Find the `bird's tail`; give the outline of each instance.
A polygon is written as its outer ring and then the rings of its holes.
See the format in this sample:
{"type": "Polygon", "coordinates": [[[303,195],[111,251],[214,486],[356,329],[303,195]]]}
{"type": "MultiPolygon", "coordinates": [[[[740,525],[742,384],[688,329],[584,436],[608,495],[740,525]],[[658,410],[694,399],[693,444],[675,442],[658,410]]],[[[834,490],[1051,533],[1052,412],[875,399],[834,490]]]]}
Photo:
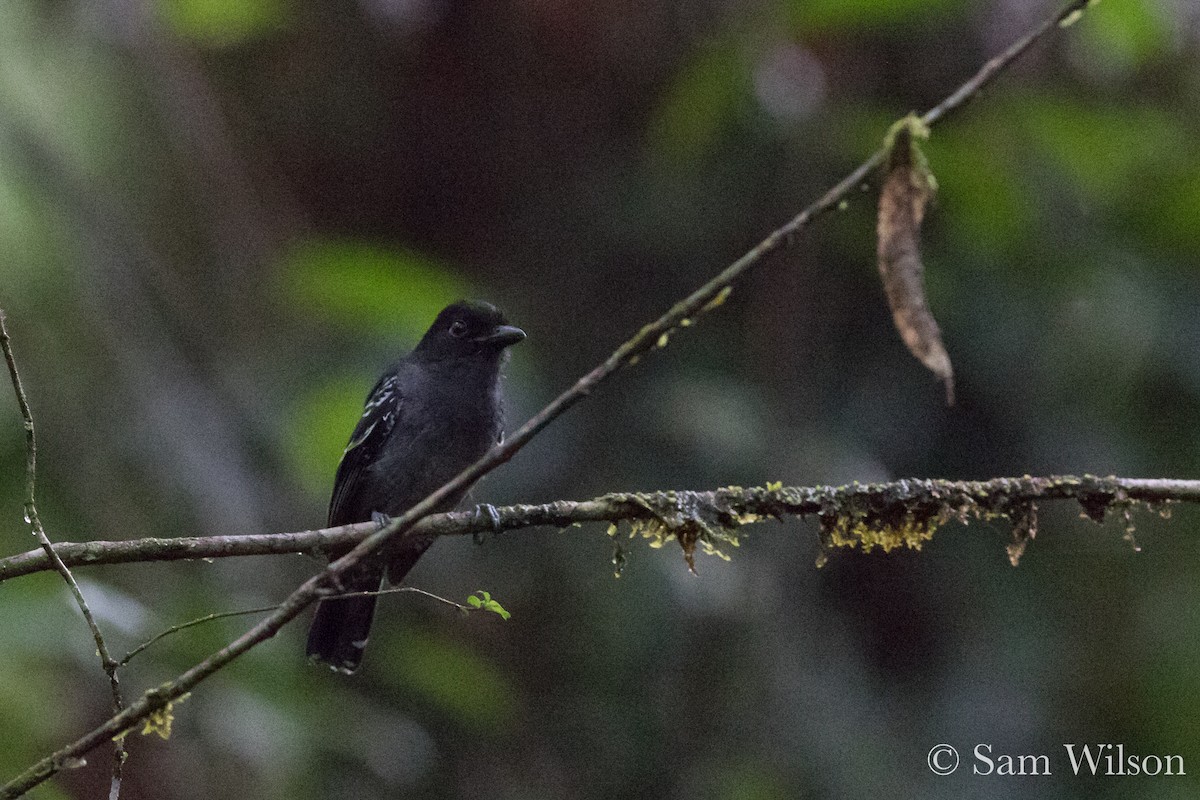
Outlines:
{"type": "MultiPolygon", "coordinates": [[[[310,660],[325,663],[335,670],[349,674],[355,671],[361,662],[370,631],[377,601],[377,595],[325,599],[320,601],[308,634],[306,652],[310,660]]],[[[362,574],[357,574],[342,580],[347,592],[372,592],[380,590],[384,571],[381,567],[362,574]]]]}

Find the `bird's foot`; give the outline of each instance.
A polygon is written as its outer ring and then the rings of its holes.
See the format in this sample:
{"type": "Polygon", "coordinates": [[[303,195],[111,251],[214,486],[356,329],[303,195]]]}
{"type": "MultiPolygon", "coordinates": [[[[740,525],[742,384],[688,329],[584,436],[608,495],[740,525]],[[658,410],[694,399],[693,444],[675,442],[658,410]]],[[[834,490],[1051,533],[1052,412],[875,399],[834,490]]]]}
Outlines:
{"type": "MultiPolygon", "coordinates": [[[[498,510],[492,504],[480,504],[476,506],[472,520],[472,525],[482,525],[486,523],[489,526],[492,533],[498,533],[502,532],[500,516],[498,510]]],[[[474,539],[477,544],[481,544],[485,541],[487,532],[481,530],[474,533],[474,539]]]]}
{"type": "Polygon", "coordinates": [[[371,515],[371,521],[378,525],[380,529],[384,528],[392,521],[392,517],[381,512],[373,511],[371,515]]]}

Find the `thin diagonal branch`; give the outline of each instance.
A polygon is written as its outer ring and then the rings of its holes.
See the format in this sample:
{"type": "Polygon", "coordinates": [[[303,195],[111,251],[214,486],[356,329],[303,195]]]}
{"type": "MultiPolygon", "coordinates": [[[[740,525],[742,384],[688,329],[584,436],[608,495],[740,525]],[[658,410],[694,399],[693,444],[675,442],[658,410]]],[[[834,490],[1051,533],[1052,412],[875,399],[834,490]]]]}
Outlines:
{"type": "MultiPolygon", "coordinates": [[[[297,588],[277,610],[228,645],[169,682],[147,693],[97,728],[36,763],[0,789],[0,800],[19,796],[57,772],[64,760],[77,757],[162,709],[251,648],[268,639],[336,584],[339,576],[381,547],[389,538],[405,535],[419,520],[431,514],[445,499],[468,488],[477,480],[511,458],[552,421],[590,394],[598,385],[666,340],[678,327],[718,306],[731,290],[731,284],[787,243],[813,220],[832,209],[880,164],[883,154],[879,150],[825,194],[704,285],[679,302],[616,349],[604,362],[588,373],[527,422],[506,441],[426,498],[297,588]]],[[[1089,0],[1073,0],[984,67],[923,118],[930,126],[964,104],[1017,57],[1069,15],[1085,7],[1089,0]]]]}
{"type": "MultiPolygon", "coordinates": [[[[117,670],[120,664],[111,657],[105,640],[78,584],[69,569],[56,552],[42,525],[36,501],[37,455],[36,430],[31,410],[20,377],[6,324],[5,313],[0,308],[0,343],[23,421],[26,437],[26,476],[25,519],[30,525],[47,558],[68,586],[93,636],[103,671],[108,677],[114,714],[123,712],[124,706],[117,670]]],[[[128,754],[121,740],[115,741],[110,789],[110,800],[119,799],[123,765],[128,754]]]]}
{"type": "Polygon", "coordinates": [[[125,666],[135,657],[146,649],[162,639],[179,632],[201,624],[220,619],[264,613],[276,610],[278,606],[272,606],[226,612],[216,612],[179,624],[172,626],[149,638],[128,652],[119,662],[121,666],[125,666]]]}
{"type": "MultiPolygon", "coordinates": [[[[549,527],[563,528],[584,523],[629,523],[666,518],[691,519],[710,525],[741,525],[790,516],[820,516],[860,507],[881,508],[901,502],[909,506],[938,504],[952,515],[967,507],[1000,514],[1016,504],[1049,500],[1075,500],[1093,517],[1124,502],[1154,503],[1177,502],[1200,504],[1200,480],[1148,479],[1067,475],[966,481],[908,479],[888,483],[834,487],[766,487],[726,488],[708,491],[663,491],[610,494],[583,501],[562,500],[545,504],[498,507],[496,523],[468,510],[428,516],[412,527],[413,535],[453,536],[549,527]]],[[[325,529],[276,534],[54,543],[55,553],[70,567],[289,554],[314,554],[357,544],[379,528],[370,522],[325,529]]],[[[38,549],[0,559],[0,582],[54,568],[43,549],[38,549]]]]}

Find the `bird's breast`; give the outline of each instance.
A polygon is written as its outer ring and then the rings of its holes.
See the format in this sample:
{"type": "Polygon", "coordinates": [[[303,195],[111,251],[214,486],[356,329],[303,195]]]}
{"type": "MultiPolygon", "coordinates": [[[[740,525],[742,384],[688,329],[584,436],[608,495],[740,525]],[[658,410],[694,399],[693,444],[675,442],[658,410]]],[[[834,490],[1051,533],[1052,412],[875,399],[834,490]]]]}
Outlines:
{"type": "MultiPolygon", "coordinates": [[[[386,498],[384,513],[395,515],[400,513],[447,482],[481,457],[497,442],[502,426],[500,408],[491,391],[465,395],[431,394],[399,419],[384,450],[385,454],[372,468],[386,498]]],[[[461,499],[462,493],[441,505],[443,509],[453,508],[461,499]]]]}

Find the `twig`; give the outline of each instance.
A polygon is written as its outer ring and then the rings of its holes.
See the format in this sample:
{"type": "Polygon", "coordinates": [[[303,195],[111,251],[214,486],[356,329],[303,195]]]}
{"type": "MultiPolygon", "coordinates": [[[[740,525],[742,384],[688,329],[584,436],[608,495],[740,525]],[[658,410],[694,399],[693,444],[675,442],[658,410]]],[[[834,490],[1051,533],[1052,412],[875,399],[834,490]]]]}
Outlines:
{"type": "MultiPolygon", "coordinates": [[[[79,586],[69,569],[56,552],[43,527],[36,502],[37,453],[36,430],[30,406],[23,388],[6,324],[5,313],[0,308],[0,343],[23,421],[26,437],[26,475],[25,520],[31,527],[48,560],[67,584],[93,636],[102,668],[109,680],[113,712],[118,715],[124,708],[117,669],[119,665],[110,655],[104,638],[79,586]]],[[[122,741],[116,740],[114,744],[113,764],[110,785],[110,800],[119,800],[123,765],[128,754],[122,741]]]]}
{"type": "MultiPolygon", "coordinates": [[[[151,637],[127,653],[119,662],[119,666],[125,666],[136,656],[152,645],[169,636],[187,629],[215,620],[270,612],[279,609],[279,604],[265,607],[224,612],[216,612],[170,627],[151,637]]],[[[375,595],[382,595],[398,593],[416,593],[465,612],[475,611],[471,607],[461,604],[427,591],[415,587],[405,586],[369,592],[357,592],[333,595],[325,599],[375,595]]]]}
{"type": "MultiPolygon", "coordinates": [[[[587,522],[621,523],[655,518],[655,511],[685,502],[696,509],[722,509],[737,515],[757,515],[765,518],[814,515],[862,503],[880,504],[902,495],[910,500],[958,498],[988,510],[1022,501],[1074,499],[1094,509],[1098,498],[1114,502],[1118,496],[1145,503],[1178,502],[1200,503],[1200,481],[1086,476],[998,478],[985,481],[905,480],[882,484],[833,487],[727,488],[709,491],[683,491],[611,494],[584,501],[559,501],[537,505],[518,505],[497,508],[497,526],[502,532],[542,527],[564,527],[587,522]]],[[[69,567],[287,554],[308,554],[359,543],[379,526],[370,522],[319,530],[273,534],[54,543],[55,552],[69,567]]],[[[412,527],[413,535],[453,536],[494,531],[492,521],[468,510],[428,516],[412,527]]],[[[0,582],[54,568],[43,549],[38,549],[0,559],[0,582]]]]}
{"type": "MultiPolygon", "coordinates": [[[[451,496],[461,492],[514,455],[552,421],[591,393],[599,384],[655,347],[664,345],[671,332],[719,305],[731,290],[731,284],[793,238],[814,219],[832,209],[879,165],[883,154],[879,150],[825,194],[704,285],[627,340],[602,363],[551,402],[503,443],[426,498],[297,588],[276,611],[229,644],[168,683],[146,693],[134,703],[82,737],[37,762],[0,789],[0,800],[19,796],[57,772],[64,760],[77,757],[162,709],[251,648],[273,636],[338,580],[339,576],[395,536],[401,536],[451,496]]],[[[1074,0],[983,68],[923,118],[929,126],[964,104],[1000,71],[1062,20],[1087,5],[1088,0],[1074,0]]]]}
{"type": "Polygon", "coordinates": [[[148,639],[127,653],[119,662],[120,666],[125,666],[136,656],[149,647],[167,636],[204,623],[220,619],[269,612],[278,609],[278,604],[266,607],[225,612],[217,612],[179,624],[172,626],[148,639]]]}

